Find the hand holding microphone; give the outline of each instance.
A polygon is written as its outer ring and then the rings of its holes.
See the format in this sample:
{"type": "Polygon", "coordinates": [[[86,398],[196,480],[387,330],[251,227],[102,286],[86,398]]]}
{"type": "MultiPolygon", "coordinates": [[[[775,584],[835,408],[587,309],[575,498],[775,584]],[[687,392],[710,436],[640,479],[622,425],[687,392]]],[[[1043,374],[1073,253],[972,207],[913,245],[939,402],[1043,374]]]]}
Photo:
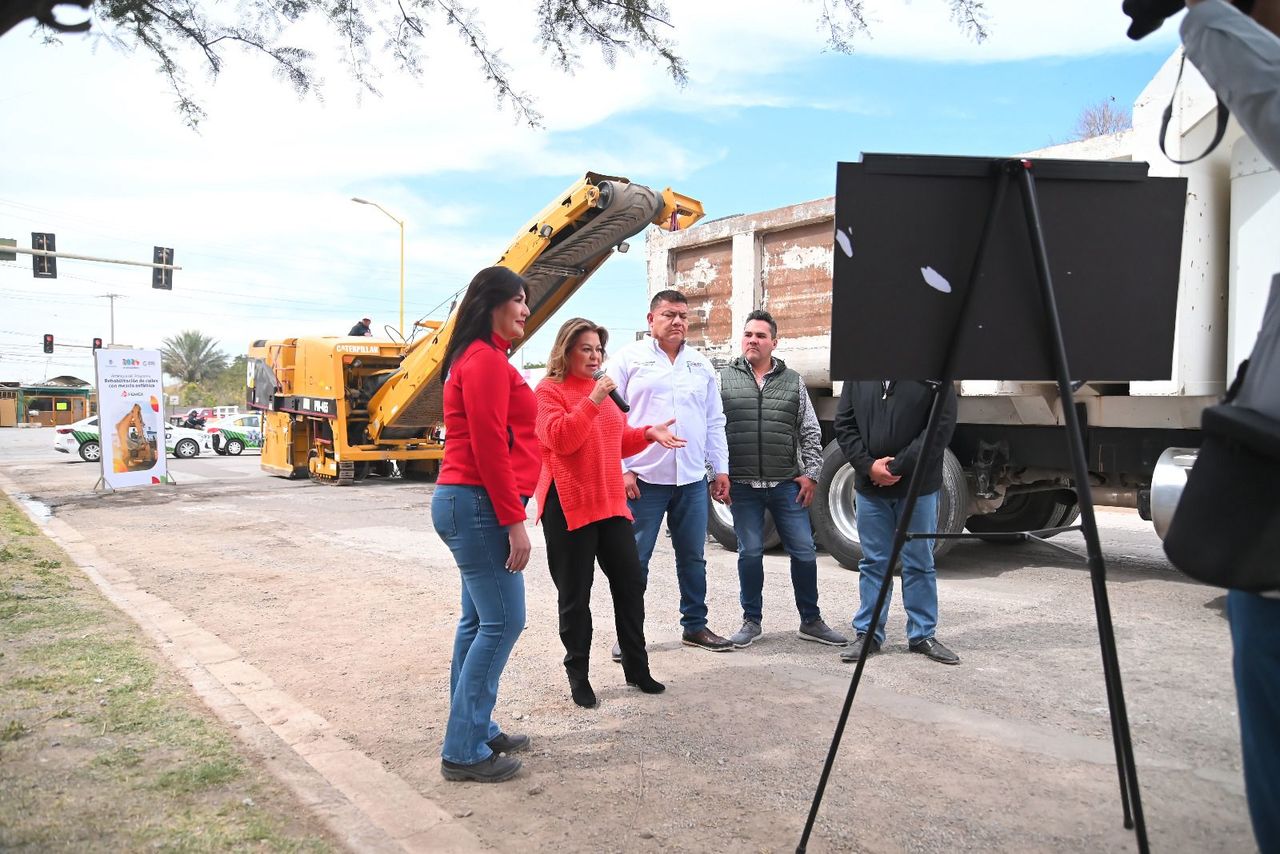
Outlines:
{"type": "Polygon", "coordinates": [[[617,390],[616,383],[602,370],[598,370],[593,373],[593,378],[598,382],[589,397],[598,405],[602,403],[605,396],[610,397],[620,410],[625,413],[629,411],[630,407],[617,390]]]}

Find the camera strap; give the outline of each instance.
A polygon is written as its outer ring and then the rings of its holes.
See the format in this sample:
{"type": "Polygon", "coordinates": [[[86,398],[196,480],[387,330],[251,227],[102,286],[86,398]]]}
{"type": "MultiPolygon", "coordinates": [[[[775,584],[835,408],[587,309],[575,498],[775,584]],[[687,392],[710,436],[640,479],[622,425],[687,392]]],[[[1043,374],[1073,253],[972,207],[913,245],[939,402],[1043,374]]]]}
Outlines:
{"type": "Polygon", "coordinates": [[[1217,101],[1216,113],[1217,123],[1214,137],[1207,147],[1200,155],[1184,160],[1177,159],[1168,154],[1166,147],[1166,134],[1172,117],[1173,109],[1186,60],[1185,52],[1183,52],[1169,105],[1164,109],[1159,136],[1159,143],[1161,151],[1173,164],[1184,165],[1193,163],[1204,158],[1216,148],[1224,136],[1230,115],[1229,110],[1220,97],[1215,96],[1217,101]]]}

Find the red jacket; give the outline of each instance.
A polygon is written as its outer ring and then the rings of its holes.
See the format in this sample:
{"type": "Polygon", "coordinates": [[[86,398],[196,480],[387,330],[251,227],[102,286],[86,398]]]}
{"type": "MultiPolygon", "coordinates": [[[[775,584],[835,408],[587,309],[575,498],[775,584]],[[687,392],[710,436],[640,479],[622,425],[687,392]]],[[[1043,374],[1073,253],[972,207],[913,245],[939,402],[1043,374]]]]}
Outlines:
{"type": "Polygon", "coordinates": [[[508,362],[508,342],[494,335],[489,339],[477,339],[455,358],[444,385],[443,410],[446,435],[444,456],[437,483],[483,486],[491,499],[499,524],[504,526],[523,521],[527,517],[520,497],[532,495],[539,476],[540,454],[534,429],[536,406],[534,395],[521,374],[508,362]]]}
{"type": "Polygon", "coordinates": [[[548,491],[553,481],[570,531],[603,519],[620,516],[629,520],[633,518],[627,506],[622,476],[622,458],[637,454],[649,444],[644,435],[647,427],[628,427],[624,415],[609,398],[598,406],[588,397],[596,382],[569,375],[561,382],[548,378],[540,382],[536,390],[537,410],[536,435],[542,446],[542,470],[537,484],[538,518],[542,515],[548,491]]]}

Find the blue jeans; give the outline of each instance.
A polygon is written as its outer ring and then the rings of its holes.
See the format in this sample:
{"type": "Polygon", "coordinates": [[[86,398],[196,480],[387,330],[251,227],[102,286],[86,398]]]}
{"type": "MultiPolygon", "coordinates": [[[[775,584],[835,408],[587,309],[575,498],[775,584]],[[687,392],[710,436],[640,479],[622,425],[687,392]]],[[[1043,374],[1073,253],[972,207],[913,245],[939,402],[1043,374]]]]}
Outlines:
{"type": "Polygon", "coordinates": [[[819,619],[816,555],[808,509],[796,501],[800,485],[791,479],[770,488],[755,488],[746,483],[732,483],[730,490],[730,509],[738,542],[738,571],[740,583],[740,597],[744,619],[760,624],[762,620],[762,593],[764,580],[763,557],[763,534],[765,509],[770,511],[784,547],[790,556],[791,579],[797,608],[803,623],[819,619]]]}
{"type": "Polygon", "coordinates": [[[1233,664],[1239,714],[1246,794],[1255,837],[1260,853],[1280,852],[1280,600],[1232,589],[1228,594],[1228,610],[1234,650],[1233,664]]]}
{"type": "Polygon", "coordinates": [[[454,644],[450,686],[450,711],[442,751],[443,759],[460,764],[473,764],[487,759],[492,753],[486,742],[500,734],[501,729],[492,719],[500,677],[517,639],[525,625],[525,592],[523,572],[509,572],[504,565],[509,554],[508,533],[498,522],[491,502],[484,487],[463,485],[437,485],[431,503],[432,526],[451,551],[461,573],[461,611],[454,644]]]}
{"type": "Polygon", "coordinates": [[[705,544],[707,532],[707,485],[705,479],[681,486],[654,484],[638,479],[639,499],[628,499],[628,506],[634,518],[634,531],[637,548],[647,586],[649,566],[664,515],[671,533],[676,557],[676,570],[680,594],[681,625],[686,633],[699,632],[707,626],[705,544]]]}
{"type": "MultiPolygon", "coordinates": [[[[889,592],[874,635],[875,642],[883,644],[885,637],[885,625],[892,596],[893,579],[888,566],[896,526],[906,502],[905,498],[884,498],[859,492],[856,496],[856,523],[864,557],[859,563],[859,583],[860,605],[851,625],[860,634],[867,632],[882,580],[888,575],[889,592]]],[[[937,590],[933,556],[933,541],[928,539],[908,540],[902,552],[902,597],[907,616],[907,636],[909,643],[933,638],[937,621],[937,590]]],[[[936,533],[938,496],[936,491],[918,498],[908,526],[910,533],[936,533]]]]}

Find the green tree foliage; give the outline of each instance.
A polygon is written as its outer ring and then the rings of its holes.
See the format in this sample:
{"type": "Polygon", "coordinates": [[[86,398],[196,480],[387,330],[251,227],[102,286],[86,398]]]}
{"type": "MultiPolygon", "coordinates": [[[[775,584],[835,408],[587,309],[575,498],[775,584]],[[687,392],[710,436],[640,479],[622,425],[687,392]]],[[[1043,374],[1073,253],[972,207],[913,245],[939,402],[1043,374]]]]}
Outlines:
{"type": "Polygon", "coordinates": [[[201,383],[218,375],[227,368],[227,357],[217,347],[218,342],[196,330],[184,330],[176,335],[163,340],[161,350],[163,371],[185,383],[201,383]]]}
{"type": "MultiPolygon", "coordinates": [[[[514,87],[512,69],[501,59],[501,48],[490,43],[480,9],[465,7],[455,0],[251,0],[225,5],[209,0],[5,0],[0,3],[0,36],[24,20],[33,19],[48,35],[97,29],[123,51],[151,56],[177,98],[177,110],[193,129],[205,115],[188,84],[181,53],[193,50],[211,79],[223,69],[229,47],[268,57],[275,74],[302,95],[318,93],[319,81],[313,68],[318,54],[307,46],[285,43],[286,30],[294,24],[321,22],[336,36],[335,54],[364,89],[376,94],[381,70],[376,59],[389,60],[400,71],[419,77],[426,49],[440,30],[462,40],[472,53],[478,71],[491,84],[498,104],[508,103],[520,120],[537,127],[541,119],[531,95],[514,87]],[[52,11],[56,5],[85,7],[89,19],[69,24],[60,22],[52,11]]],[[[677,52],[667,3],[657,0],[532,0],[536,13],[535,41],[560,70],[571,73],[579,66],[581,49],[596,49],[611,66],[619,55],[645,54],[662,63],[677,86],[686,81],[687,63],[677,52]]],[[[869,17],[873,7],[902,0],[805,0],[817,14],[816,25],[834,51],[851,51],[855,39],[870,32],[869,17]]],[[[979,42],[987,36],[984,0],[947,0],[955,23],[979,42]]],[[[504,12],[495,4],[488,4],[489,19],[504,12]]],[[[299,31],[315,34],[315,28],[300,27],[299,31]]],[[[693,4],[700,0],[672,0],[693,4]]]]}
{"type": "Polygon", "coordinates": [[[208,407],[234,404],[243,406],[245,400],[246,370],[247,358],[243,355],[235,357],[219,372],[207,379],[199,382],[181,382],[166,388],[166,393],[179,395],[180,405],[172,414],[181,415],[190,407],[208,407]]]}

